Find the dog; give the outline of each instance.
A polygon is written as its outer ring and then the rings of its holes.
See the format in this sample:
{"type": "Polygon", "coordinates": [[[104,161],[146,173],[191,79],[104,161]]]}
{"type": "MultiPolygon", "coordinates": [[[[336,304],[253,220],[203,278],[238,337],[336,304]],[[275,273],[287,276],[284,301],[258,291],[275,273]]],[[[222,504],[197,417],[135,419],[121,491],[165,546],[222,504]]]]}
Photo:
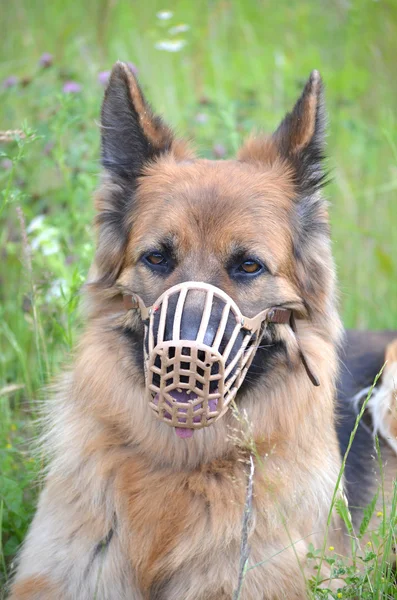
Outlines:
{"type": "MultiPolygon", "coordinates": [[[[346,340],[339,316],[327,208],[323,198],[325,113],[320,73],[313,71],[298,101],[272,136],[261,135],[248,139],[234,160],[204,161],[152,111],[128,65],[117,62],[112,71],[101,112],[102,180],[95,199],[97,239],[96,254],[85,289],[86,324],[72,369],[65,373],[49,406],[44,444],[49,464],[37,511],[22,549],[10,595],[11,600],[70,600],[95,598],[99,600],[230,600],[237,595],[244,600],[307,598],[307,580],[315,573],[306,562],[309,544],[321,549],[325,537],[341,553],[349,552],[344,523],[336,513],[327,525],[332,498],[346,497],[361,507],[374,488],[372,466],[364,468],[370,482],[360,484],[360,498],[355,495],[361,467],[370,456],[373,443],[366,441],[366,456],[362,457],[357,442],[346,467],[346,481],[340,477],[341,463],[360,403],[352,401],[366,388],[383,364],[387,346],[393,350],[394,333],[377,336],[376,344],[355,333],[346,340]],[[359,367],[364,348],[377,355],[368,368],[359,367]],[[339,378],[339,348],[344,352],[345,375],[339,378]],[[337,404],[335,388],[342,383],[337,404]],[[365,371],[365,382],[354,376],[365,371]]],[[[395,457],[396,429],[392,416],[395,357],[382,374],[388,385],[368,413],[395,457]]],[[[319,576],[330,577],[325,565],[319,576]]]]}

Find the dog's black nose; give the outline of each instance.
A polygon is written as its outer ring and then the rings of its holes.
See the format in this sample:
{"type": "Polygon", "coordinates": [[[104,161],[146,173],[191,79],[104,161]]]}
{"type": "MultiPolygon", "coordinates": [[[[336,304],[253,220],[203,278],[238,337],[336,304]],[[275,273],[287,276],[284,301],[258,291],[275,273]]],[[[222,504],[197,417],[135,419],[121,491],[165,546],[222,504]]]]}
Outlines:
{"type": "MultiPolygon", "coordinates": [[[[205,319],[206,294],[201,290],[189,290],[184,303],[180,319],[176,316],[179,294],[172,295],[169,299],[166,312],[163,341],[170,341],[179,339],[192,341],[197,340],[201,329],[204,333],[201,343],[211,347],[213,345],[222,321],[223,312],[225,308],[225,303],[221,298],[213,297],[209,318],[205,319]]],[[[217,350],[223,354],[230,340],[236,325],[235,316],[230,311],[221,338],[217,343],[217,350]]],[[[239,332],[226,360],[226,368],[233,359],[241,346],[243,339],[243,333],[239,332]]],[[[163,308],[154,315],[153,331],[155,346],[159,340],[159,326],[163,308]]]]}
{"type": "MultiPolygon", "coordinates": [[[[187,295],[178,324],[176,313],[179,298],[179,294],[172,295],[169,299],[166,314],[163,341],[170,341],[176,339],[193,341],[198,339],[199,333],[201,329],[204,334],[201,338],[201,342],[209,346],[213,345],[221,323],[225,303],[221,298],[213,297],[209,318],[204,318],[206,294],[199,290],[190,290],[187,295]]],[[[236,321],[232,313],[230,313],[219,345],[219,350],[222,354],[228,343],[236,325],[236,321]]],[[[154,316],[153,331],[155,342],[157,344],[161,314],[159,310],[154,316]]]]}

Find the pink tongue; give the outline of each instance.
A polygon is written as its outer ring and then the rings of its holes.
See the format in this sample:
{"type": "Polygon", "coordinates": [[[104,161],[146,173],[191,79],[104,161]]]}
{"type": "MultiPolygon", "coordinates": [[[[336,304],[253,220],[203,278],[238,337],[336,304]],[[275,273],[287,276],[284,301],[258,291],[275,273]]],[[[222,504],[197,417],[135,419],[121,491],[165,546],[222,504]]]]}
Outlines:
{"type": "MultiPolygon", "coordinates": [[[[177,391],[179,390],[174,390],[169,393],[174,399],[176,401],[180,403],[188,403],[189,401],[197,399],[197,395],[192,392],[189,395],[185,390],[177,391]]],[[[184,439],[192,437],[194,433],[194,429],[187,428],[183,427],[175,427],[175,432],[178,437],[184,439]]],[[[209,400],[209,407],[211,411],[215,410],[217,405],[217,399],[209,400]]],[[[194,417],[194,422],[200,422],[200,416],[194,417]]],[[[179,423],[187,422],[183,418],[179,417],[179,423]]],[[[157,394],[153,401],[157,404],[158,402],[158,396],[157,394]]],[[[198,404],[195,408],[195,410],[201,409],[201,404],[198,404]]],[[[167,418],[171,418],[169,414],[167,418]]],[[[167,413],[164,414],[167,416],[167,413]]]]}
{"type": "Polygon", "coordinates": [[[178,437],[185,439],[185,438],[189,438],[193,436],[194,431],[193,429],[185,428],[175,427],[175,432],[178,437]]]}

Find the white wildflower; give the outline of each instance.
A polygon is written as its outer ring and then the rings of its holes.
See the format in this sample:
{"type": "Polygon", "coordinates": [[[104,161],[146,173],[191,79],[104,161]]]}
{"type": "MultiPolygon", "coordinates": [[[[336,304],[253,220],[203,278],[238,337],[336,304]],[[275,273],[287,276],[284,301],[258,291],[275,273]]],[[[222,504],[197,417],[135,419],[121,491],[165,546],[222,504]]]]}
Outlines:
{"type": "Polygon", "coordinates": [[[181,50],[186,44],[186,41],[181,39],[177,39],[175,40],[164,40],[160,41],[155,44],[155,48],[159,50],[163,50],[169,52],[177,52],[181,50]]]}
{"type": "Polygon", "coordinates": [[[158,19],[163,20],[168,20],[172,18],[173,14],[173,12],[166,10],[162,10],[164,11],[159,11],[156,15],[158,19]]]}
{"type": "Polygon", "coordinates": [[[195,117],[195,121],[200,124],[203,124],[207,123],[208,119],[208,115],[204,113],[198,113],[195,117]]]}
{"type": "Polygon", "coordinates": [[[68,291],[68,286],[66,280],[61,278],[59,279],[55,279],[51,284],[46,294],[45,298],[47,302],[50,302],[51,300],[58,299],[64,296],[68,291]]]}
{"type": "Polygon", "coordinates": [[[175,34],[187,32],[190,28],[190,26],[186,24],[179,24],[169,29],[169,33],[172,35],[176,35],[175,34]]]}
{"type": "Polygon", "coordinates": [[[27,232],[30,233],[37,230],[42,228],[45,219],[45,215],[39,215],[35,217],[34,217],[30,223],[27,228],[27,232]]]}
{"type": "Polygon", "coordinates": [[[45,256],[56,254],[60,252],[61,248],[59,241],[59,235],[58,230],[54,227],[48,226],[50,227],[42,227],[35,237],[31,241],[31,247],[32,251],[40,251],[45,256]]]}

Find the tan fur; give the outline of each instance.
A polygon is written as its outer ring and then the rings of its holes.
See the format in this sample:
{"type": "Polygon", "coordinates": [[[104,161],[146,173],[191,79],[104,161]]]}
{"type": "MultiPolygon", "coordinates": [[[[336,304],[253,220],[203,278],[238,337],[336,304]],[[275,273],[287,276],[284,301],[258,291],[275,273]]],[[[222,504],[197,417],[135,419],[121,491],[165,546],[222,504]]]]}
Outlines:
{"type": "MultiPolygon", "coordinates": [[[[321,547],[331,499],[341,465],[334,423],[334,404],[337,363],[336,347],[342,330],[335,305],[334,270],[328,237],[311,236],[305,251],[315,263],[320,278],[307,290],[308,268],[295,257],[293,247],[297,188],[291,167],[271,140],[247,143],[237,160],[215,162],[195,159],[175,140],[170,151],[147,165],[126,218],[129,228],[128,240],[115,248],[103,228],[99,230],[98,251],[86,291],[87,322],[71,372],[66,373],[50,406],[45,444],[50,456],[46,485],[33,523],[21,553],[12,600],[22,600],[24,583],[47,576],[56,586],[56,597],[68,600],[95,597],[99,600],[230,600],[237,583],[241,535],[249,456],[255,457],[253,512],[249,535],[250,561],[241,600],[302,600],[307,597],[306,577],[313,575],[305,563],[309,542],[321,547]],[[120,292],[136,291],[149,305],[167,288],[188,277],[213,283],[228,293],[248,316],[281,302],[291,302],[300,316],[297,330],[302,350],[314,367],[322,385],[316,389],[309,381],[299,357],[297,341],[288,326],[276,325],[276,337],[288,348],[260,385],[253,386],[237,401],[238,412],[231,411],[209,428],[198,430],[189,441],[177,438],[172,428],[155,420],[145,401],[143,373],[123,329],[136,330],[140,323],[136,314],[124,312],[120,292]],[[240,244],[264,258],[270,271],[244,288],[227,275],[224,264],[231,252],[240,244]],[[177,267],[167,278],[156,277],[141,263],[140,254],[155,247],[165,236],[174,242],[177,267]],[[118,275],[105,286],[103,275],[110,269],[118,275]]],[[[128,72],[130,94],[146,136],[159,145],[161,136],[132,75],[128,72]]],[[[96,201],[97,210],[107,212],[117,185],[106,174],[96,201]]],[[[328,541],[344,553],[341,525],[335,517],[328,541]]],[[[313,102],[308,99],[306,136],[313,122],[313,102]]],[[[49,594],[36,588],[37,599],[46,600],[49,594]]],[[[299,144],[308,141],[302,133],[299,144]]]]}
{"type": "MultiPolygon", "coordinates": [[[[260,165],[266,164],[272,166],[275,164],[280,163],[280,156],[275,142],[270,136],[262,135],[256,136],[252,135],[238,152],[238,159],[245,162],[256,163],[260,165]]],[[[293,171],[289,166],[289,176],[293,179],[293,171]]],[[[287,163],[285,163],[284,168],[287,168],[287,163]]]]}
{"type": "Polygon", "coordinates": [[[57,599],[62,600],[62,596],[59,595],[59,591],[46,577],[34,576],[22,580],[14,586],[13,594],[11,595],[10,600],[16,598],[19,600],[52,600],[56,597],[57,599]]]}

